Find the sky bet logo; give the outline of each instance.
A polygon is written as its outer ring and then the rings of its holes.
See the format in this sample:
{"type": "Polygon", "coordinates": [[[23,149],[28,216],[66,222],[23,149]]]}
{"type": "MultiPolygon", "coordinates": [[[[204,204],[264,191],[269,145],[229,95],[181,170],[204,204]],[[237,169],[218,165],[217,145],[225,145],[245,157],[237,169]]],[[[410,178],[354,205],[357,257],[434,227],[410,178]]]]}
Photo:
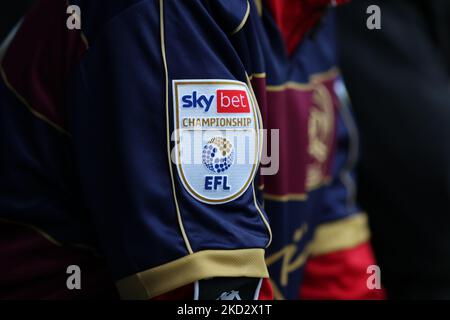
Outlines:
{"type": "Polygon", "coordinates": [[[250,107],[249,105],[246,91],[242,90],[217,90],[215,95],[208,96],[204,95],[199,95],[197,91],[193,91],[191,95],[186,95],[182,97],[182,108],[197,108],[202,109],[208,113],[216,97],[217,113],[250,113],[250,107]]]}

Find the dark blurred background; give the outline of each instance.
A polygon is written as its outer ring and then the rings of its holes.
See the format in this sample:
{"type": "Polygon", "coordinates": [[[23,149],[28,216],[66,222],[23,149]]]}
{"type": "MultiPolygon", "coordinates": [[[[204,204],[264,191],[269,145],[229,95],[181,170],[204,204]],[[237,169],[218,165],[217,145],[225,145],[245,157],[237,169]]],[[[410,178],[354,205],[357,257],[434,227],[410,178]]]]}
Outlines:
{"type": "Polygon", "coordinates": [[[8,33],[13,27],[20,19],[22,15],[26,12],[27,8],[33,3],[33,0],[15,0],[13,1],[3,1],[0,5],[0,42],[5,38],[8,33]]]}
{"type": "Polygon", "coordinates": [[[358,0],[340,10],[340,31],[341,67],[349,91],[360,132],[362,149],[359,170],[359,201],[369,214],[376,256],[381,269],[382,278],[389,297],[400,299],[416,298],[439,299],[450,299],[450,67],[450,1],[446,0],[358,0]],[[370,31],[366,26],[367,7],[374,4],[380,6],[382,29],[370,31]]]}

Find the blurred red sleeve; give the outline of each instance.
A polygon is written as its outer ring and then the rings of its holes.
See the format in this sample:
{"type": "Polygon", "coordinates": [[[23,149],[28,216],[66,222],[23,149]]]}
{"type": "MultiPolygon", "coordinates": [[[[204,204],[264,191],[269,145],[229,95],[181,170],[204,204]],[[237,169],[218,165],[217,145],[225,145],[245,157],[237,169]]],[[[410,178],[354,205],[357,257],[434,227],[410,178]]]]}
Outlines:
{"type": "Polygon", "coordinates": [[[351,300],[374,300],[385,299],[385,293],[383,289],[369,289],[367,285],[367,281],[371,274],[367,274],[367,267],[376,264],[370,243],[368,241],[355,247],[312,257],[310,258],[305,267],[304,280],[300,292],[300,299],[309,299],[320,300],[324,299],[351,300]]]}

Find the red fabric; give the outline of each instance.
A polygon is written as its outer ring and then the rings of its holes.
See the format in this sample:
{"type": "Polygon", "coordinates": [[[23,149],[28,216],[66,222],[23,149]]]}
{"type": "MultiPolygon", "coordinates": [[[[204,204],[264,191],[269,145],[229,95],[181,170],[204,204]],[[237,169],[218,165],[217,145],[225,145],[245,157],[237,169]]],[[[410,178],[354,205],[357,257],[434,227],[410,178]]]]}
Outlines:
{"type": "Polygon", "coordinates": [[[283,37],[288,53],[291,55],[306,33],[316,25],[322,16],[326,8],[333,3],[337,5],[350,1],[348,0],[337,0],[333,1],[329,0],[268,0],[268,6],[272,13],[274,19],[283,37]]]}
{"type": "Polygon", "coordinates": [[[258,300],[273,300],[274,298],[272,287],[270,283],[269,279],[263,279],[262,285],[260,291],[258,300]]]}
{"type": "Polygon", "coordinates": [[[376,300],[385,298],[384,290],[371,290],[367,288],[367,279],[371,276],[367,272],[367,267],[376,264],[371,247],[368,242],[357,247],[350,249],[310,258],[305,267],[304,280],[300,290],[300,299],[313,299],[317,300],[321,299],[360,300],[376,300]]]}

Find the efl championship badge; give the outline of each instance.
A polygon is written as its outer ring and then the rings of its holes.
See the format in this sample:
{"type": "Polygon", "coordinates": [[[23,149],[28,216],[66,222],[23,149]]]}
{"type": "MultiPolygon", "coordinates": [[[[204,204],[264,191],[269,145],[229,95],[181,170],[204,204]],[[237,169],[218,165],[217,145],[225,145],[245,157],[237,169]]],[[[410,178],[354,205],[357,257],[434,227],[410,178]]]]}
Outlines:
{"type": "Polygon", "coordinates": [[[175,142],[174,157],[176,162],[179,176],[185,188],[192,196],[200,201],[211,204],[219,204],[231,201],[242,195],[251,184],[258,166],[262,144],[261,140],[259,111],[251,92],[245,83],[229,80],[173,80],[174,134],[173,138],[175,142]]]}
{"type": "Polygon", "coordinates": [[[327,88],[321,84],[317,84],[312,94],[312,106],[311,104],[308,125],[308,136],[309,140],[308,153],[310,157],[310,161],[307,167],[307,172],[306,187],[308,191],[314,190],[327,182],[329,171],[331,153],[334,140],[335,122],[335,111],[332,98],[327,88]]]}

